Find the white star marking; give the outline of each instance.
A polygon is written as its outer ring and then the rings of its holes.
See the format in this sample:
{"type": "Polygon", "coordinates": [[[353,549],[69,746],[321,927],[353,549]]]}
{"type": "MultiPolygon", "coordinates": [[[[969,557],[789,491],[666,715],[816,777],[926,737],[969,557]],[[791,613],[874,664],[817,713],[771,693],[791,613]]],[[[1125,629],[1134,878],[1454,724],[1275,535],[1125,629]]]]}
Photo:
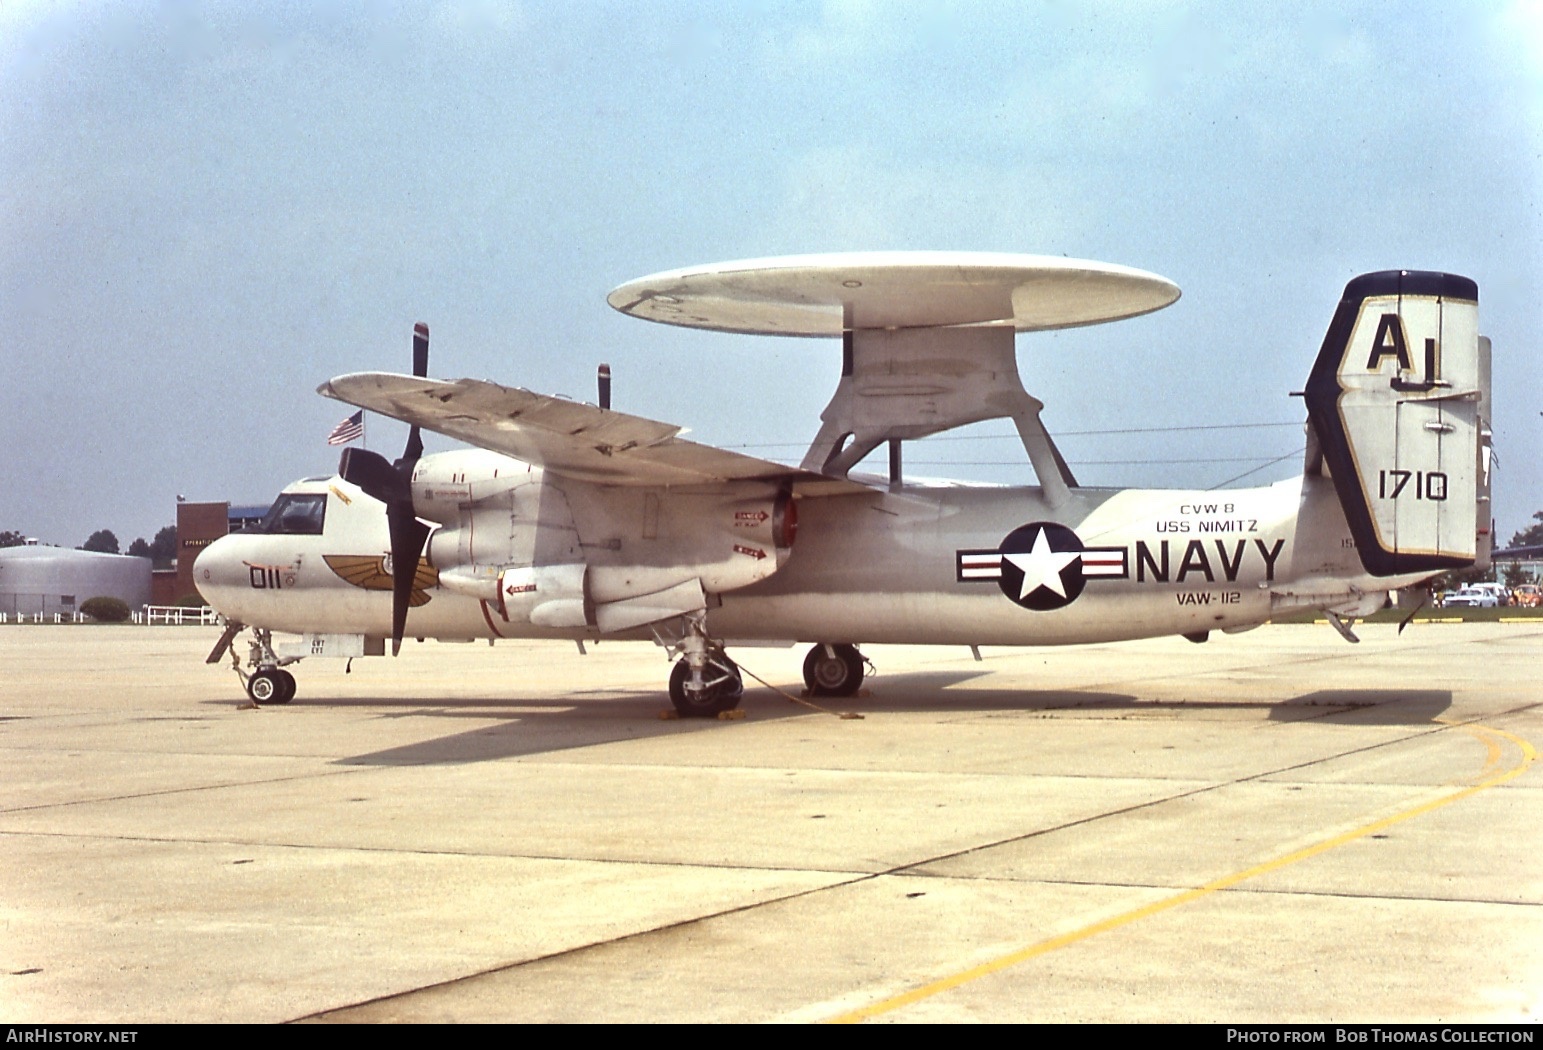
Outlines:
{"type": "Polygon", "coordinates": [[[1030,551],[1004,554],[1003,558],[1023,572],[1023,580],[1019,598],[1023,600],[1041,587],[1046,587],[1061,597],[1066,598],[1066,592],[1060,577],[1061,571],[1072,562],[1080,558],[1080,551],[1055,552],[1051,549],[1046,530],[1041,529],[1034,540],[1030,551]]]}

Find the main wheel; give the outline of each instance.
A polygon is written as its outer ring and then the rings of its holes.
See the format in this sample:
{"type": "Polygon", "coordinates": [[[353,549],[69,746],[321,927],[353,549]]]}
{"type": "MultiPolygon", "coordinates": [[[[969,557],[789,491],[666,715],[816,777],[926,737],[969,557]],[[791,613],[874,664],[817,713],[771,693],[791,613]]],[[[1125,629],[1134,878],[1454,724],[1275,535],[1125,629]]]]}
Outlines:
{"type": "Polygon", "coordinates": [[[708,662],[702,673],[704,685],[700,690],[690,687],[691,670],[688,661],[683,658],[677,662],[671,672],[669,690],[672,702],[681,717],[714,717],[720,713],[738,707],[743,691],[742,678],[736,664],[719,650],[709,654],[708,662]]]}
{"type": "Polygon", "coordinates": [[[280,694],[270,703],[281,704],[288,704],[294,697],[297,690],[297,683],[292,673],[283,669],[279,669],[274,672],[279,679],[281,684],[280,694]]]}
{"type": "Polygon", "coordinates": [[[831,697],[850,697],[857,693],[864,676],[864,661],[857,649],[849,644],[821,645],[813,646],[804,661],[803,672],[806,685],[811,695],[831,697]]]}

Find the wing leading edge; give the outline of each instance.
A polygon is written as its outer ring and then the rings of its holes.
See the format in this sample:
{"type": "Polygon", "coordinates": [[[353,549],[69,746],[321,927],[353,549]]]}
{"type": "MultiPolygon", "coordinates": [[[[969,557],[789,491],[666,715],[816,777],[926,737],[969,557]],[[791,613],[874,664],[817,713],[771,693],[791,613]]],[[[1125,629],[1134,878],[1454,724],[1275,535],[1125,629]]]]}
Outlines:
{"type": "Polygon", "coordinates": [[[867,486],[680,439],[681,427],[520,389],[472,379],[444,381],[387,373],[357,373],[336,377],[318,387],[318,393],[560,474],[598,483],[624,485],[687,485],[749,480],[792,483],[808,495],[869,491],[867,486]]]}

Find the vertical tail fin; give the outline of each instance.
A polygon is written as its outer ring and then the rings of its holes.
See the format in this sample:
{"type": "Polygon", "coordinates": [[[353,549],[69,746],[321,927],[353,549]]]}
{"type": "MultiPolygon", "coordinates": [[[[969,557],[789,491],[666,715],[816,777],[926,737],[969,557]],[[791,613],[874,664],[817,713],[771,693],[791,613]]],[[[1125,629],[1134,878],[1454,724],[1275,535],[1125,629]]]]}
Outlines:
{"type": "Polygon", "coordinates": [[[1375,577],[1439,571],[1470,566],[1482,555],[1478,531],[1488,529],[1488,365],[1478,334],[1477,285],[1469,278],[1434,272],[1388,271],[1358,276],[1347,285],[1305,388],[1308,414],[1365,568],[1375,577]]]}

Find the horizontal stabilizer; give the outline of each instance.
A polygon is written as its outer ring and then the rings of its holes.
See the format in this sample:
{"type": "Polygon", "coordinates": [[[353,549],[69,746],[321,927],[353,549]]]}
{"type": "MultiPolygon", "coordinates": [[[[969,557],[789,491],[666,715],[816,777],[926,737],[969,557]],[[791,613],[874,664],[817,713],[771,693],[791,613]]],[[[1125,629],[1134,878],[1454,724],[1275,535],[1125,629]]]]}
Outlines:
{"type": "Polygon", "coordinates": [[[869,487],[680,439],[680,427],[577,402],[473,379],[445,381],[386,373],[356,373],[335,378],[319,386],[318,393],[541,467],[555,473],[600,483],[626,485],[686,485],[740,480],[787,481],[822,494],[869,491],[869,487]]]}

